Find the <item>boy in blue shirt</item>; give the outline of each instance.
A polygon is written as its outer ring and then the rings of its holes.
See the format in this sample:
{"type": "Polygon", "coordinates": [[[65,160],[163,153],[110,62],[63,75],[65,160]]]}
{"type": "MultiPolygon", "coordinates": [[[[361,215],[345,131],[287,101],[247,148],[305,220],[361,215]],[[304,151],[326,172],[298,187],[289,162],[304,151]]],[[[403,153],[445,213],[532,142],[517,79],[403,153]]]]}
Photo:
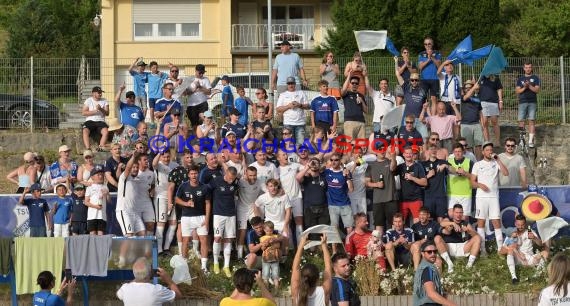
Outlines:
{"type": "Polygon", "coordinates": [[[336,132],[336,127],[338,120],[338,105],[335,97],[330,96],[327,94],[328,90],[328,81],[322,80],[318,83],[320,95],[314,98],[311,102],[311,126],[313,129],[317,126],[322,127],[326,134],[331,130],[336,132]]]}
{"type": "Polygon", "coordinates": [[[68,197],[66,197],[67,191],[67,186],[64,184],[58,184],[56,187],[56,191],[57,197],[51,210],[51,214],[53,222],[53,231],[54,237],[69,237],[69,228],[70,222],[71,212],[73,205],[73,201],[68,197]]]}
{"type": "Polygon", "coordinates": [[[46,200],[41,198],[41,187],[38,183],[34,183],[30,188],[26,188],[20,197],[19,202],[20,205],[28,206],[29,215],[30,237],[47,237],[46,224],[51,225],[51,222],[49,212],[49,208],[48,204],[46,200]],[[33,198],[25,199],[26,194],[29,190],[31,194],[33,198]]]}
{"type": "Polygon", "coordinates": [[[142,120],[143,122],[145,117],[143,111],[139,106],[135,105],[136,95],[133,91],[128,91],[125,96],[127,100],[124,102],[120,100],[121,95],[125,88],[124,82],[119,88],[119,90],[115,97],[114,101],[116,107],[118,106],[120,113],[119,117],[122,124],[130,126],[135,129],[142,120]]]}
{"type": "Polygon", "coordinates": [[[234,99],[233,94],[230,83],[229,76],[226,75],[222,76],[221,81],[223,86],[222,95],[222,104],[223,102],[222,110],[222,114],[225,118],[226,122],[229,121],[229,114],[230,110],[234,107],[234,99]]]}
{"type": "Polygon", "coordinates": [[[243,87],[240,86],[236,87],[237,93],[240,97],[236,98],[234,102],[235,108],[240,114],[238,121],[241,125],[247,126],[248,124],[248,112],[249,114],[248,107],[251,103],[252,104],[251,100],[249,98],[245,97],[245,90],[243,87]]]}
{"type": "Polygon", "coordinates": [[[148,104],[150,115],[151,125],[154,125],[154,110],[156,102],[163,97],[162,88],[164,81],[168,79],[168,74],[162,72],[158,70],[158,63],[155,61],[151,61],[149,64],[150,70],[150,74],[148,74],[148,104]]]}
{"type": "Polygon", "coordinates": [[[135,101],[135,105],[139,104],[142,109],[144,114],[146,114],[147,108],[147,104],[146,83],[148,83],[148,77],[150,73],[145,71],[147,65],[140,57],[135,59],[131,65],[128,70],[130,75],[133,77],[134,85],[134,91],[136,96],[135,101]]]}

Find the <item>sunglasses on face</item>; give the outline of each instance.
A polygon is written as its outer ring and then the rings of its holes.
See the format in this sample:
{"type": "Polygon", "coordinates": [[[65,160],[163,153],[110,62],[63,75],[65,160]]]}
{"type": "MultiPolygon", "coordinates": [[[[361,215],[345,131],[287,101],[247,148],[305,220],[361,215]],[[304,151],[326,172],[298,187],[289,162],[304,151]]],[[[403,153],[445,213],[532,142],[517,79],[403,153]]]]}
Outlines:
{"type": "Polygon", "coordinates": [[[516,145],[514,144],[506,144],[506,147],[516,147],[516,145]]]}
{"type": "Polygon", "coordinates": [[[359,85],[359,83],[355,82],[351,82],[352,85],[359,85]]]}
{"type": "Polygon", "coordinates": [[[336,162],[340,161],[340,159],[331,159],[332,162],[336,162]]]}
{"type": "Polygon", "coordinates": [[[175,73],[179,72],[179,70],[172,70],[169,72],[175,73]]]}
{"type": "Polygon", "coordinates": [[[418,79],[410,79],[410,82],[417,82],[420,80],[418,79]]]}
{"type": "Polygon", "coordinates": [[[431,254],[429,255],[437,253],[437,250],[425,250],[422,252],[426,253],[431,254]]]}
{"type": "Polygon", "coordinates": [[[432,138],[430,140],[434,141],[438,141],[441,139],[437,138],[432,138]]]}
{"type": "Polygon", "coordinates": [[[414,124],[414,122],[412,121],[407,121],[404,123],[409,124],[414,124]]]}
{"type": "Polygon", "coordinates": [[[92,156],[86,156],[83,158],[87,159],[91,159],[94,157],[92,156]]]}
{"type": "Polygon", "coordinates": [[[424,46],[428,46],[432,45],[432,43],[424,43],[424,46]]]}

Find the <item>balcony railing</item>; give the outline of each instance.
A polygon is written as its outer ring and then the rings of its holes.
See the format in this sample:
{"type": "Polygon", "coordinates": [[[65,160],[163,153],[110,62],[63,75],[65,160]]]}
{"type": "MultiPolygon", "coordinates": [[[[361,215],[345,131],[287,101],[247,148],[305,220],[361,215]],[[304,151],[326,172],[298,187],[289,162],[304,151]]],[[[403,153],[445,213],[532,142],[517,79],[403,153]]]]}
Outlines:
{"type": "Polygon", "coordinates": [[[294,49],[301,50],[312,50],[317,45],[326,39],[328,29],[334,26],[331,24],[275,24],[271,26],[271,41],[268,45],[267,30],[267,24],[234,24],[232,27],[232,50],[267,50],[268,46],[272,46],[273,49],[279,48],[279,44],[285,39],[289,41],[294,49]]]}

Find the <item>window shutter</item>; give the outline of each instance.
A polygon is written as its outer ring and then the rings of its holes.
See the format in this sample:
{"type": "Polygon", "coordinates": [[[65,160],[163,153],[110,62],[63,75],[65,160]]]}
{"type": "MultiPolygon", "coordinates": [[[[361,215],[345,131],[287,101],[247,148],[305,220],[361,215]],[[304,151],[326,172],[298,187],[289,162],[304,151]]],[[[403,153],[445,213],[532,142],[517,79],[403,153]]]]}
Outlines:
{"type": "Polygon", "coordinates": [[[200,12],[200,0],[133,0],[133,17],[134,23],[201,23],[200,12]]]}

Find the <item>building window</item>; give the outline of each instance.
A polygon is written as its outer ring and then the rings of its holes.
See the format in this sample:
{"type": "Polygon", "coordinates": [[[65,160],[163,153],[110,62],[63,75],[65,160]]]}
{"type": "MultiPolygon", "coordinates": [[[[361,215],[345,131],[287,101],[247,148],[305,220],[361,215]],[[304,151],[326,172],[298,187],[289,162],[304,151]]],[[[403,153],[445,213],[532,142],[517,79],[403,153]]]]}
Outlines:
{"type": "Polygon", "coordinates": [[[135,40],[173,40],[196,39],[201,38],[201,13],[200,0],[164,0],[160,1],[152,0],[133,0],[133,30],[135,40]]]}

